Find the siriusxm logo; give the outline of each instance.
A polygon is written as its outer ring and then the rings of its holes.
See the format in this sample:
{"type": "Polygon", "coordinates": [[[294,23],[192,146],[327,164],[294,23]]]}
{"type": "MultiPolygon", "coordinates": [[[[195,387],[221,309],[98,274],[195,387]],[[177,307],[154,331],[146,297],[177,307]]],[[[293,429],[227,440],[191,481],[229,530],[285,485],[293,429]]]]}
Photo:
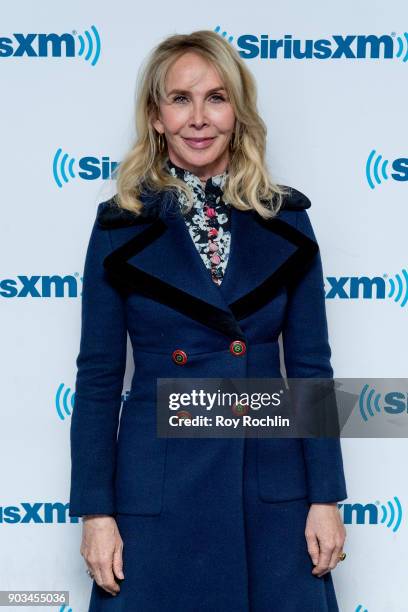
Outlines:
{"type": "Polygon", "coordinates": [[[359,396],[359,409],[362,419],[366,422],[368,421],[368,417],[372,417],[381,413],[396,414],[408,413],[408,392],[392,391],[384,394],[383,399],[381,393],[376,393],[375,389],[370,389],[368,384],[365,384],[359,396]]]}
{"type": "Polygon", "coordinates": [[[400,273],[395,274],[394,277],[389,277],[385,274],[383,277],[377,276],[371,278],[366,276],[358,277],[326,277],[330,287],[326,295],[327,300],[336,298],[343,299],[391,299],[402,307],[406,306],[408,299],[408,273],[406,269],[402,269],[400,273]]]}
{"type": "MultiPolygon", "coordinates": [[[[318,59],[322,60],[331,59],[391,59],[396,58],[405,63],[408,59],[408,33],[404,32],[402,36],[393,32],[389,34],[383,34],[379,36],[373,34],[345,35],[335,34],[327,38],[315,39],[301,39],[295,38],[289,33],[278,39],[272,38],[267,34],[260,34],[246,33],[237,37],[236,44],[239,53],[243,59],[318,59]]],[[[218,33],[232,44],[234,37],[217,25],[214,31],[218,33]]]]}
{"type": "Polygon", "coordinates": [[[69,503],[55,502],[38,502],[34,503],[22,502],[20,505],[0,507],[0,524],[20,524],[33,523],[37,524],[64,523],[70,522],[74,523],[78,523],[79,517],[69,517],[68,513],[69,509],[69,503]]]}
{"type": "Polygon", "coordinates": [[[390,162],[381,155],[377,153],[375,149],[373,149],[368,156],[365,167],[365,177],[371,189],[375,189],[376,185],[380,185],[385,181],[391,179],[402,182],[408,181],[408,158],[402,157],[397,158],[390,162]],[[390,173],[389,165],[393,171],[390,173]]]}
{"type": "MultiPolygon", "coordinates": [[[[69,387],[65,387],[64,383],[61,383],[58,387],[56,392],[55,399],[55,408],[58,416],[61,420],[65,420],[66,417],[70,417],[74,408],[75,400],[75,392],[69,387]]],[[[123,403],[127,401],[130,389],[123,394],[121,398],[123,403]]]]}
{"type": "Polygon", "coordinates": [[[374,503],[363,504],[359,503],[338,503],[339,510],[342,510],[344,524],[365,524],[380,525],[388,528],[395,532],[399,529],[402,519],[402,508],[398,497],[394,496],[392,500],[382,505],[379,500],[374,503]]]}
{"type": "Polygon", "coordinates": [[[59,148],[55,153],[52,164],[52,171],[54,179],[59,188],[73,179],[79,178],[85,180],[94,180],[98,179],[109,180],[114,179],[113,174],[120,162],[113,161],[107,156],[100,157],[90,156],[85,156],[76,161],[75,158],[65,153],[59,148]]]}
{"type": "Polygon", "coordinates": [[[85,30],[83,34],[76,32],[59,34],[55,33],[31,33],[27,34],[19,33],[15,33],[9,36],[0,36],[0,58],[6,58],[10,57],[21,58],[54,57],[64,57],[68,58],[75,57],[80,57],[94,66],[95,66],[99,59],[101,50],[101,43],[99,34],[96,27],[93,24],[89,30],[85,30]]]}
{"type": "Polygon", "coordinates": [[[24,276],[20,275],[15,278],[10,278],[0,279],[0,297],[7,298],[24,298],[28,297],[39,298],[62,298],[66,297],[75,298],[79,296],[78,287],[79,274],[67,275],[62,277],[58,275],[48,276],[24,276]]]}

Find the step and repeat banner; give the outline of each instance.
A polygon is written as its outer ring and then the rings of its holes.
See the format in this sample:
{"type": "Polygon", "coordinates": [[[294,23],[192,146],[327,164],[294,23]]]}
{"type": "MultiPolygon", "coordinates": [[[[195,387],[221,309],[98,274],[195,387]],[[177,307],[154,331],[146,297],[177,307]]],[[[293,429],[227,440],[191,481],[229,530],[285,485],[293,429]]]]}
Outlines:
{"type": "MultiPolygon", "coordinates": [[[[0,531],[0,590],[70,591],[69,604],[48,608],[68,612],[85,612],[92,585],[79,552],[82,523],[68,516],[70,469],[69,430],[75,403],[75,360],[79,350],[82,276],[86,248],[98,203],[116,192],[111,174],[134,139],[133,112],[138,68],[152,48],[168,35],[203,29],[215,30],[237,48],[257,80],[259,110],[268,127],[268,162],[274,180],[301,190],[313,202],[309,212],[322,253],[333,369],[336,377],[367,378],[366,398],[382,402],[369,380],[375,377],[402,379],[407,376],[408,316],[407,195],[408,159],[405,105],[408,92],[408,5],[404,2],[344,1],[340,3],[287,1],[207,3],[201,7],[184,0],[135,3],[129,0],[60,4],[17,0],[1,5],[0,35],[1,121],[1,254],[0,289],[2,360],[0,531]]],[[[338,505],[347,530],[346,559],[333,573],[340,609],[345,612],[407,611],[408,593],[406,576],[408,489],[406,474],[407,440],[395,439],[341,439],[349,498],[338,505]]],[[[408,418],[408,388],[398,388],[397,382],[402,418],[408,418]]],[[[128,394],[133,366],[130,349],[122,398],[128,394]]]]}

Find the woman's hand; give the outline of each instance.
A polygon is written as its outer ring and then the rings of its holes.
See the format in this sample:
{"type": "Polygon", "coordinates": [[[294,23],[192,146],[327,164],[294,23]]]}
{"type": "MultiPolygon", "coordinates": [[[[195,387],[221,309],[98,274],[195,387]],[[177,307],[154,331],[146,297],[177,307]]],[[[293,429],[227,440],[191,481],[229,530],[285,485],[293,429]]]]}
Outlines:
{"type": "Polygon", "coordinates": [[[96,583],[108,592],[115,596],[120,591],[120,587],[115,580],[115,576],[120,579],[124,579],[124,575],[122,570],[123,564],[122,557],[123,543],[115,520],[112,516],[106,515],[87,515],[83,520],[83,533],[80,551],[88,567],[93,572],[96,583]]]}
{"type": "Polygon", "coordinates": [[[337,506],[337,501],[332,503],[313,503],[310,507],[306,523],[305,534],[307,542],[308,551],[315,566],[311,573],[320,577],[336,567],[339,555],[343,552],[343,547],[346,536],[346,530],[342,521],[339,510],[337,506]]]}

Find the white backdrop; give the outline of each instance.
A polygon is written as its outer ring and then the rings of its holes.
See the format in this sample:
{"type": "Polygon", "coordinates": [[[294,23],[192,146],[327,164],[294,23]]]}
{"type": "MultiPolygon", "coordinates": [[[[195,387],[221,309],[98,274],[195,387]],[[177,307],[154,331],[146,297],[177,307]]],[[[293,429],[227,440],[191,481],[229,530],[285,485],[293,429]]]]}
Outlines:
{"type": "MultiPolygon", "coordinates": [[[[135,82],[139,65],[151,48],[167,35],[220,27],[242,51],[243,36],[296,39],[301,42],[325,40],[335,55],[338,37],[355,36],[346,52],[337,57],[295,59],[279,53],[277,58],[245,58],[258,83],[259,109],[268,127],[268,160],[275,181],[297,187],[312,200],[310,215],[321,250],[325,277],[381,277],[386,286],[386,297],[351,292],[349,280],[343,281],[344,295],[330,297],[331,282],[327,281],[327,309],[335,375],[339,377],[403,377],[407,375],[408,318],[407,206],[404,166],[408,161],[405,109],[408,90],[408,5],[402,0],[329,3],[322,0],[306,3],[300,0],[208,2],[201,6],[184,0],[140,4],[126,0],[61,4],[18,0],[2,4],[0,26],[1,207],[0,318],[2,347],[2,399],[0,518],[0,590],[70,590],[70,604],[63,611],[85,612],[92,584],[79,551],[82,524],[68,517],[69,477],[69,432],[80,330],[80,293],[85,251],[98,203],[116,191],[113,181],[99,177],[103,157],[118,162],[132,141],[135,82]],[[377,58],[371,45],[356,58],[357,48],[367,36],[385,37],[377,58]],[[44,44],[45,34],[67,35],[58,55],[58,45],[44,44]],[[89,181],[78,174],[87,163],[93,165],[95,175],[89,181]],[[402,294],[389,296],[392,278],[397,282],[402,279],[402,294]],[[369,174],[366,170],[370,153],[373,157],[369,174]],[[38,512],[26,510],[36,504],[38,512]],[[375,180],[374,161],[379,165],[375,180]]],[[[408,488],[405,469],[407,440],[371,440],[343,439],[342,444],[349,497],[341,508],[347,528],[346,559],[333,573],[341,611],[395,612],[408,610],[408,594],[406,577],[408,488]],[[379,509],[383,505],[401,509],[398,521],[389,526],[379,509]]],[[[133,365],[129,360],[123,393],[128,390],[133,365]]]]}

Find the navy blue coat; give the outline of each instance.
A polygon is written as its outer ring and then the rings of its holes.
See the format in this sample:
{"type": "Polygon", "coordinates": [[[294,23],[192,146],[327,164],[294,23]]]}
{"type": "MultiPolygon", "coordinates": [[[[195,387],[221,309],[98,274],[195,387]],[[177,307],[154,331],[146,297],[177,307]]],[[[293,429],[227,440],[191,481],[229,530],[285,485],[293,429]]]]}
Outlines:
{"type": "MultiPolygon", "coordinates": [[[[131,571],[135,571],[132,600],[135,610],[168,612],[183,608],[190,611],[240,610],[294,610],[305,603],[310,592],[310,610],[337,610],[330,574],[321,579],[312,576],[303,533],[309,503],[341,501],[347,497],[339,439],[172,439],[156,437],[156,377],[218,378],[281,377],[278,338],[282,334],[286,372],[289,377],[332,377],[321,258],[308,213],[311,201],[295,188],[276,218],[266,221],[255,212],[232,209],[230,257],[222,284],[216,286],[194,245],[185,222],[170,192],[143,195],[147,213],[140,217],[117,208],[109,201],[100,203],[86,254],[82,299],[82,327],[71,434],[71,473],[70,516],[104,513],[116,515],[125,535],[125,580],[121,587],[131,589],[131,571]],[[131,340],[135,368],[130,393],[123,407],[117,439],[128,333],[131,340]],[[246,353],[234,355],[229,348],[234,339],[246,342],[246,353]],[[177,364],[171,356],[177,348],[188,354],[184,365],[177,364]],[[294,599],[298,577],[298,600],[294,599]]],[[[93,610],[123,610],[113,605],[99,608],[96,602],[118,599],[98,590],[93,597],[93,610]]]]}

